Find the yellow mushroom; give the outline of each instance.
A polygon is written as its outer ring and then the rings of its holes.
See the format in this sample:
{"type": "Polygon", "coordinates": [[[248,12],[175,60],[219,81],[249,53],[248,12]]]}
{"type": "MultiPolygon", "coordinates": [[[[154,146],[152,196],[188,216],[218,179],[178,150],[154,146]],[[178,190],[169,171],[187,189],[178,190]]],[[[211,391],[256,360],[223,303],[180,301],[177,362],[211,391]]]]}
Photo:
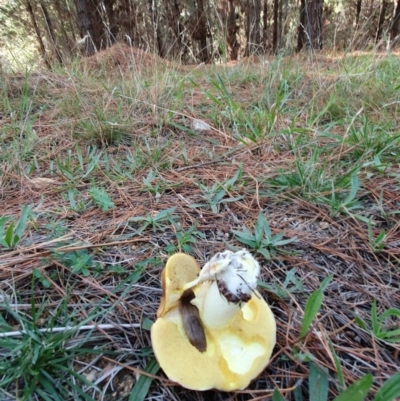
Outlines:
{"type": "Polygon", "coordinates": [[[215,255],[201,270],[193,257],[183,254],[176,254],[170,257],[162,273],[163,296],[157,314],[157,319],[151,330],[153,349],[161,367],[169,378],[187,388],[195,390],[215,389],[229,391],[246,388],[252,379],[261,373],[268,363],[275,344],[276,326],[272,312],[267,304],[255,289],[259,272],[259,265],[247,250],[243,250],[235,253],[228,251],[215,255]]]}

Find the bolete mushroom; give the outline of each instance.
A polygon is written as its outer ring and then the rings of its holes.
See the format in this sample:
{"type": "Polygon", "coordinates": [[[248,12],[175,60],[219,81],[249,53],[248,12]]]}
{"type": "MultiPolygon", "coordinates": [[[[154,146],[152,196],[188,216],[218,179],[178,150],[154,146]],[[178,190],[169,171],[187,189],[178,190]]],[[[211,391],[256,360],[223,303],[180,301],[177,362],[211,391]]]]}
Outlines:
{"type": "Polygon", "coordinates": [[[198,390],[218,389],[224,391],[230,391],[246,388],[252,379],[259,375],[268,363],[276,340],[276,326],[273,314],[265,301],[255,289],[260,268],[257,262],[246,249],[235,253],[228,251],[216,254],[201,270],[193,257],[180,253],[169,258],[162,274],[163,295],[157,314],[157,319],[151,330],[152,345],[157,359],[168,378],[189,389],[198,390]]]}

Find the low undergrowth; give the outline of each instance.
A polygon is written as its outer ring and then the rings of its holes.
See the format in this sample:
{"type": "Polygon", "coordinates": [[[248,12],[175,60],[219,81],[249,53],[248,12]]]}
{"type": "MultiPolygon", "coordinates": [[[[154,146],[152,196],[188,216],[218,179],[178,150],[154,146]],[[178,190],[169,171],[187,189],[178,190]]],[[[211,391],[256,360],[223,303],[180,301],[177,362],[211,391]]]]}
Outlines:
{"type": "Polygon", "coordinates": [[[73,65],[68,68],[12,74],[1,81],[0,141],[0,399],[73,400],[166,399],[187,400],[363,400],[388,401],[400,396],[399,356],[400,348],[400,260],[400,120],[400,59],[391,54],[362,55],[316,55],[260,60],[260,64],[190,68],[172,64],[130,68],[109,72],[98,66],[95,72],[73,65]],[[263,266],[258,289],[270,304],[277,320],[278,336],[271,363],[248,389],[228,394],[212,391],[199,393],[183,389],[166,379],[153,357],[149,332],[161,297],[160,273],[169,255],[179,251],[192,254],[202,266],[215,252],[246,246],[263,266]]]}

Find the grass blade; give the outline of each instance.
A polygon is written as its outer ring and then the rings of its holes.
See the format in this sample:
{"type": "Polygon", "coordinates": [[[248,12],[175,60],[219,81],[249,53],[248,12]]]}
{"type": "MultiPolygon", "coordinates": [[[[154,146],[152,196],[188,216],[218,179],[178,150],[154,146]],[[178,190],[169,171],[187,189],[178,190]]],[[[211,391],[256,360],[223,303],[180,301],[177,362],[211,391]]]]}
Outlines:
{"type": "Polygon", "coordinates": [[[313,363],[310,364],[309,379],[309,389],[310,401],[326,401],[328,396],[328,376],[326,370],[313,363]]]}
{"type": "Polygon", "coordinates": [[[382,386],[377,392],[373,401],[391,401],[400,396],[400,372],[397,373],[387,380],[385,382],[382,386]]]}
{"type": "Polygon", "coordinates": [[[333,276],[328,276],[330,277],[325,278],[322,283],[319,289],[318,289],[312,293],[308,300],[305,308],[301,331],[300,338],[303,338],[307,332],[321,305],[324,297],[323,292],[331,280],[332,280],[333,276]]]}
{"type": "MultiPolygon", "coordinates": [[[[343,392],[337,397],[332,401],[364,401],[369,391],[373,381],[373,377],[372,374],[367,374],[360,379],[354,383],[343,392]]],[[[385,399],[384,401],[389,401],[385,399]]]]}
{"type": "MultiPolygon", "coordinates": [[[[151,383],[153,379],[150,377],[143,375],[141,375],[137,381],[129,397],[129,401],[142,401],[145,399],[150,387],[151,383]]],[[[155,358],[152,358],[146,367],[145,372],[152,374],[156,374],[160,367],[155,358]]]]}
{"type": "Polygon", "coordinates": [[[272,401],[285,401],[285,398],[280,394],[279,390],[275,388],[272,396],[272,401]]]}

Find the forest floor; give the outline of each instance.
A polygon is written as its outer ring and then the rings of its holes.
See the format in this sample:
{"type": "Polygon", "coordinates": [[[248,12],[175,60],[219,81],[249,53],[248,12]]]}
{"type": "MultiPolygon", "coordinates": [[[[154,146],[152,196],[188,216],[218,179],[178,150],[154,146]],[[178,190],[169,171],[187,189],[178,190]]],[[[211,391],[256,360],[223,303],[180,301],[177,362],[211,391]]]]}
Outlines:
{"type": "Polygon", "coordinates": [[[400,163],[400,58],[392,54],[319,54],[247,60],[231,65],[189,67],[167,62],[126,47],[108,50],[87,61],[60,69],[3,75],[1,81],[0,138],[0,399],[4,400],[145,400],[333,400],[348,388],[347,401],[362,399],[388,401],[400,395],[400,163]],[[154,362],[149,329],[154,321],[161,296],[160,274],[169,256],[179,251],[193,255],[202,267],[215,252],[247,246],[263,267],[258,290],[270,305],[277,321],[277,343],[269,366],[246,390],[229,393],[189,391],[168,380],[154,362]],[[253,238],[252,246],[236,233],[246,227],[253,238]],[[351,389],[357,390],[358,397],[349,398],[351,389]]]}

